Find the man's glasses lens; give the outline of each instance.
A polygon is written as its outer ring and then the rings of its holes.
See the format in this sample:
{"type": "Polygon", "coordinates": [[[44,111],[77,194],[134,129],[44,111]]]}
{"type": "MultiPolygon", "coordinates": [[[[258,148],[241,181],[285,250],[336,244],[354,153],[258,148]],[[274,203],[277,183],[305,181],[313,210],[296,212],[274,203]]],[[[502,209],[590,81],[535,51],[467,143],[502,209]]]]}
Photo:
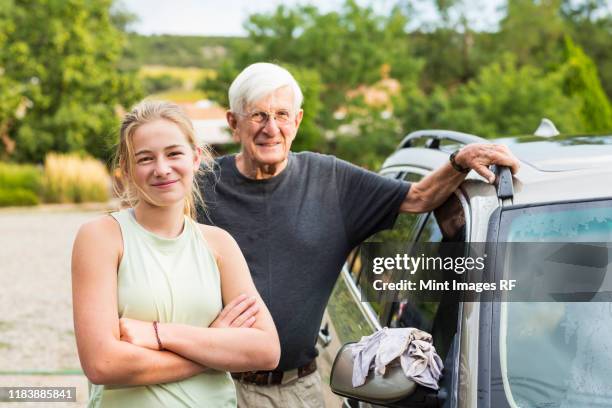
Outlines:
{"type": "Polygon", "coordinates": [[[250,120],[256,123],[267,123],[271,116],[273,116],[276,122],[282,124],[288,123],[290,120],[290,115],[288,111],[280,111],[276,112],[271,115],[270,113],[262,111],[256,111],[249,115],[250,120]]]}

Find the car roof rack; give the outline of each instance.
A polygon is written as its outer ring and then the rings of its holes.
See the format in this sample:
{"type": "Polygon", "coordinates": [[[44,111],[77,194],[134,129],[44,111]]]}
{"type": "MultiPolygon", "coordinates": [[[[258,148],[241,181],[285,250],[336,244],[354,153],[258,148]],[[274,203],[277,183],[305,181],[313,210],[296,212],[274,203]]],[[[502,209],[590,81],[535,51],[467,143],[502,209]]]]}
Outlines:
{"type": "MultiPolygon", "coordinates": [[[[449,130],[431,129],[426,130],[420,130],[409,133],[401,142],[397,150],[412,147],[414,142],[420,139],[427,139],[425,146],[427,148],[440,150],[440,141],[446,140],[459,143],[463,145],[473,143],[490,143],[490,141],[481,137],[471,134],[449,130]]],[[[496,183],[497,197],[502,200],[513,198],[514,193],[513,191],[512,174],[509,167],[501,167],[493,165],[491,169],[496,176],[496,183]]]]}
{"type": "Polygon", "coordinates": [[[490,143],[489,141],[481,137],[471,134],[449,130],[429,129],[427,130],[420,130],[412,132],[405,136],[398,147],[398,149],[413,147],[412,146],[414,142],[419,139],[428,139],[426,143],[427,148],[439,149],[440,145],[440,141],[445,140],[456,142],[460,144],[479,143],[490,143]]]}

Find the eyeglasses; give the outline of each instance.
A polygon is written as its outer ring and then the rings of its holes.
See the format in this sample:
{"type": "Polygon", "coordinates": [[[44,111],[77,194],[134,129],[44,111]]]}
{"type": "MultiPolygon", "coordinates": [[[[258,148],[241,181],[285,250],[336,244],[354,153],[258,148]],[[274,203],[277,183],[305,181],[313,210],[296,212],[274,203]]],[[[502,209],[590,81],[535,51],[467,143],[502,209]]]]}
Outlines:
{"type": "Polygon", "coordinates": [[[255,111],[241,115],[248,118],[252,122],[258,124],[266,124],[272,116],[278,125],[284,125],[290,123],[293,115],[287,110],[280,110],[275,112],[255,111]]]}

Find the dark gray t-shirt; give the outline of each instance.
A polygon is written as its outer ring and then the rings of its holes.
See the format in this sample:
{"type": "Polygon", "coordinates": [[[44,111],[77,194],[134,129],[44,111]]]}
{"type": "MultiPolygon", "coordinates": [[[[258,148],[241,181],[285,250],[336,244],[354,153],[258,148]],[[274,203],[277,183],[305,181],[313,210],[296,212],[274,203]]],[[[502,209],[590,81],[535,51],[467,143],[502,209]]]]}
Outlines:
{"type": "Polygon", "coordinates": [[[382,177],[331,156],[308,152],[290,153],[287,167],[277,176],[263,180],[249,179],[239,172],[235,163],[235,155],[218,158],[215,174],[206,176],[200,184],[207,207],[207,214],[201,213],[198,221],[225,229],[236,239],[248,263],[255,285],[271,313],[277,328],[281,344],[281,357],[278,370],[288,370],[304,365],[317,356],[315,344],[326,304],[345,259],[352,248],[374,233],[392,226],[409,187],[408,183],[382,177]]]}

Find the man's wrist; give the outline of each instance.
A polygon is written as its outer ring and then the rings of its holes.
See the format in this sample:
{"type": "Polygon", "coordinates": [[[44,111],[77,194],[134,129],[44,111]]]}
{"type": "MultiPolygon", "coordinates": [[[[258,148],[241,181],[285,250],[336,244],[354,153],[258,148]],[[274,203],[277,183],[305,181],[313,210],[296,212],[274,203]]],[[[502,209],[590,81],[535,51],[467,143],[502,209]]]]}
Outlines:
{"type": "Polygon", "coordinates": [[[454,170],[455,170],[460,173],[467,174],[471,169],[468,167],[464,167],[457,163],[456,160],[456,156],[459,154],[460,150],[460,149],[456,150],[452,153],[451,154],[449,158],[450,163],[454,170]]]}

